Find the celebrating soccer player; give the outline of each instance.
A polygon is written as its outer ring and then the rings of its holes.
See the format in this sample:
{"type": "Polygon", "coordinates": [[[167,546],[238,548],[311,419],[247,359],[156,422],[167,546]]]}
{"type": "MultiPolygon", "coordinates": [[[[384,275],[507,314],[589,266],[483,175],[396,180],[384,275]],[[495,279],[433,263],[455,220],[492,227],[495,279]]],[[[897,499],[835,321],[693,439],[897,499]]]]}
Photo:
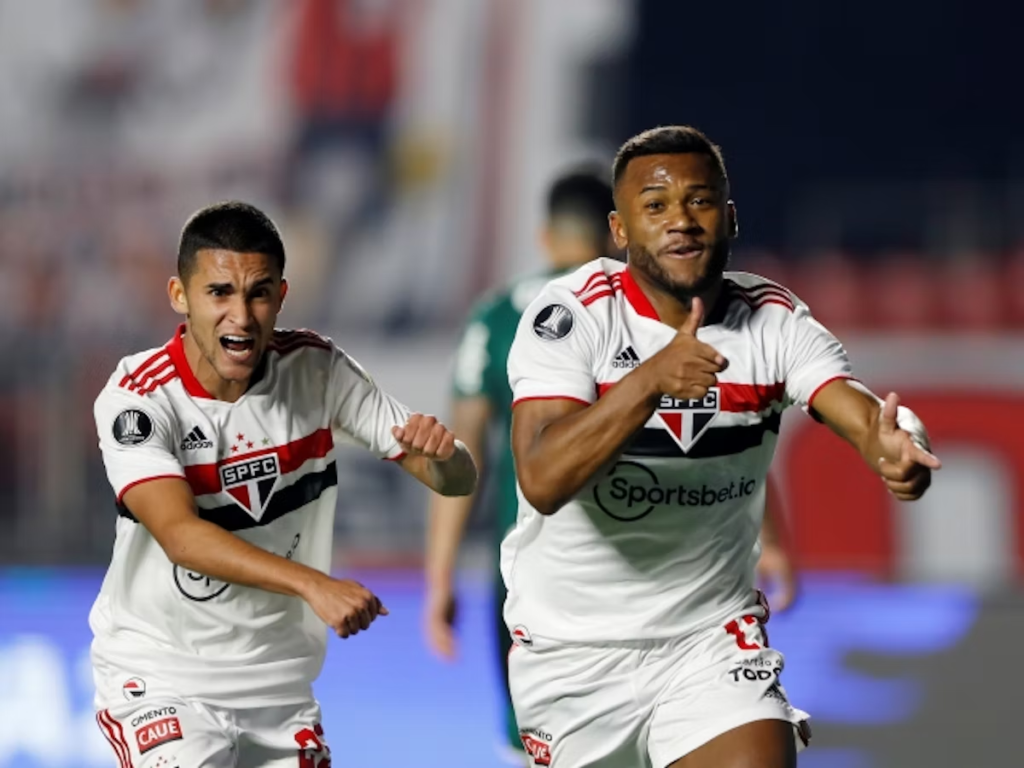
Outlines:
{"type": "Polygon", "coordinates": [[[783,656],[768,645],[763,625],[768,615],[753,586],[767,475],[784,407],[798,403],[853,446],[898,499],[917,499],[939,466],[921,422],[891,394],[883,402],[855,379],[843,347],[786,288],[756,275],[725,271],[738,221],[721,152],[701,132],[689,127],[663,127],[640,134],[625,143],[614,160],[612,232],[629,263],[603,259],[548,284],[523,315],[507,362],[513,395],[512,445],[520,491],[518,523],[502,544],[501,570],[509,593],[504,615],[516,645],[509,657],[510,686],[521,737],[535,765],[601,768],[791,768],[808,734],[805,714],[791,705],[781,683],[783,656]]]}

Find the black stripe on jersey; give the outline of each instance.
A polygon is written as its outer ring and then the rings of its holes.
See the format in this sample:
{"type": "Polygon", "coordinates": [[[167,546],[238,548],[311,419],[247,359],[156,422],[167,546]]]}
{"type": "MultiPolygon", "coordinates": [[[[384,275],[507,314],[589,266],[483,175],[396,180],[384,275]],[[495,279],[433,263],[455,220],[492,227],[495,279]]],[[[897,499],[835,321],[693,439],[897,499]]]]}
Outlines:
{"type": "Polygon", "coordinates": [[[624,450],[623,455],[649,457],[682,457],[694,459],[710,458],[733,455],[761,445],[767,432],[780,433],[781,414],[776,412],[769,415],[757,424],[716,428],[712,426],[701,436],[688,452],[684,453],[667,430],[658,428],[644,428],[624,450]]]}
{"type": "MultiPolygon", "coordinates": [[[[275,491],[261,519],[257,521],[235,503],[214,508],[199,508],[199,517],[230,531],[235,531],[267,525],[275,520],[316,500],[326,490],[337,485],[337,474],[336,463],[332,461],[324,470],[307,474],[288,487],[275,491]]],[[[123,503],[117,503],[118,514],[134,522],[138,520],[123,503]]]]}

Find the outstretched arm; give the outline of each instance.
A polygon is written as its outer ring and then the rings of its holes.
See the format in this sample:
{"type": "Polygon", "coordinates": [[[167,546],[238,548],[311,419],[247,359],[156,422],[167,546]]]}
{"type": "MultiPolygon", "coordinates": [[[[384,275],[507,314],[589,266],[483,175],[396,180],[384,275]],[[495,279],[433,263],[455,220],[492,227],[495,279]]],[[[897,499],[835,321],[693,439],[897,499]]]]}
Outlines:
{"type": "Polygon", "coordinates": [[[892,494],[898,499],[906,501],[919,499],[931,484],[931,471],[941,468],[940,460],[931,453],[928,436],[923,424],[909,409],[899,406],[899,397],[893,392],[883,401],[858,382],[846,380],[836,380],[825,385],[816,395],[810,405],[830,429],[852,445],[861,455],[870,468],[880,475],[892,494]]]}

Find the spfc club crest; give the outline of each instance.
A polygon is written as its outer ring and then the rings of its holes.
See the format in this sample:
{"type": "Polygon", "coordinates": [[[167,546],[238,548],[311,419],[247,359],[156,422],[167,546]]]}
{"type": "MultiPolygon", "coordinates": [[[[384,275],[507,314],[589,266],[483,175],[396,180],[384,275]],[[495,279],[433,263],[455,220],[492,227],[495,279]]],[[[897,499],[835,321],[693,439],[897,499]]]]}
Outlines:
{"type": "Polygon", "coordinates": [[[219,470],[222,487],[232,498],[256,520],[261,518],[271,498],[280,475],[280,467],[277,452],[249,458],[243,458],[221,465],[219,470]]]}
{"type": "Polygon", "coordinates": [[[664,394],[656,412],[663,425],[684,453],[688,452],[710,426],[719,412],[719,387],[711,387],[702,399],[692,400],[680,400],[664,394]]]}

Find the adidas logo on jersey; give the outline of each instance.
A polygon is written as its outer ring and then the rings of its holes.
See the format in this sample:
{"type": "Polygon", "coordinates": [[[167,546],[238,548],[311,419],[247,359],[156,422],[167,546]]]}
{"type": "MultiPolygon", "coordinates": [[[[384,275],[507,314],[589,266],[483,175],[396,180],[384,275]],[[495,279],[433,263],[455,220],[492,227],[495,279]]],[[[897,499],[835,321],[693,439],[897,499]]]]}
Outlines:
{"type": "Polygon", "coordinates": [[[639,357],[631,345],[629,345],[612,359],[612,368],[623,368],[632,369],[637,367],[641,364],[639,357]]]}
{"type": "Polygon", "coordinates": [[[197,424],[189,433],[182,442],[180,446],[181,450],[196,450],[213,447],[213,442],[209,440],[197,424]]]}

